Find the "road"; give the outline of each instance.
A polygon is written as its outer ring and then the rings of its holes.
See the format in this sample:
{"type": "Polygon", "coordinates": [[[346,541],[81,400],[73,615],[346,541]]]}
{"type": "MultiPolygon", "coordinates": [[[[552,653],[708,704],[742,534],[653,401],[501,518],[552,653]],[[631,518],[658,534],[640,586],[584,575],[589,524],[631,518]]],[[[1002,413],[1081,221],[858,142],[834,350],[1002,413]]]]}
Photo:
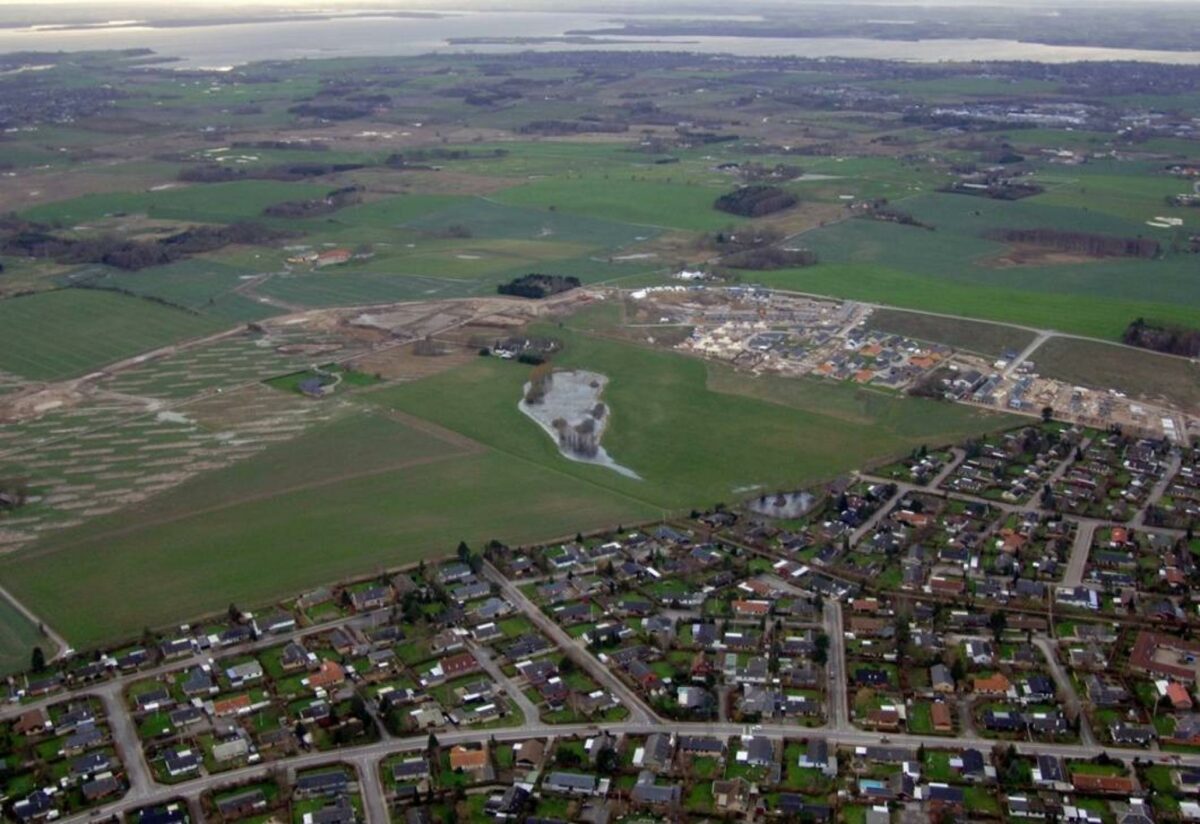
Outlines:
{"type": "MultiPolygon", "coordinates": [[[[181,797],[193,802],[204,792],[268,776],[273,769],[284,766],[300,770],[339,763],[350,763],[358,769],[369,824],[387,824],[387,803],[376,775],[381,760],[396,753],[418,751],[427,747],[427,735],[395,741],[387,741],[338,751],[305,754],[285,761],[242,768],[213,776],[205,776],[171,786],[156,785],[148,792],[135,799],[130,796],[81,814],[60,819],[73,824],[104,816],[123,814],[141,806],[164,802],[181,797]]],[[[746,734],[744,724],[672,722],[668,723],[625,721],[605,725],[605,730],[614,735],[641,735],[668,730],[679,734],[716,736],[726,738],[746,734]]],[[[777,739],[786,737],[827,740],[833,745],[849,747],[879,745],[880,734],[849,729],[807,728],[789,725],[764,724],[755,732],[777,739]]],[[[1018,752],[1027,755],[1047,754],[1067,758],[1094,758],[1102,752],[1126,760],[1156,758],[1155,754],[1144,750],[1077,745],[1022,742],[1014,744],[1018,752]]],[[[515,728],[489,730],[487,736],[501,742],[538,738],[585,736],[595,732],[595,727],[588,725],[549,725],[538,723],[515,728]]],[[[921,746],[946,746],[945,738],[904,734],[888,735],[890,745],[914,748],[921,746]]],[[[437,734],[442,746],[478,742],[483,737],[478,730],[454,730],[437,734]]],[[[965,734],[953,740],[953,746],[990,751],[997,741],[965,734]]],[[[1200,767],[1200,754],[1182,753],[1161,757],[1188,767],[1200,767]]]]}
{"type": "Polygon", "coordinates": [[[489,649],[484,646],[472,643],[469,648],[482,667],[495,682],[504,687],[507,695],[518,705],[528,724],[540,718],[539,710],[529,699],[515,682],[506,675],[495,661],[489,649]]]}
{"type": "Polygon", "coordinates": [[[1052,641],[1043,637],[1036,637],[1033,641],[1045,658],[1050,671],[1059,693],[1069,712],[1074,714],[1079,720],[1081,743],[1087,747],[1092,747],[1096,746],[1096,741],[1073,683],[1061,666],[1052,641]]]}
{"type": "Polygon", "coordinates": [[[841,601],[830,598],[824,602],[824,615],[829,641],[826,667],[828,672],[828,726],[835,730],[850,729],[847,677],[845,658],[845,634],[841,601]]]}
{"type": "Polygon", "coordinates": [[[1081,584],[1090,550],[1098,524],[1092,520],[1078,522],[1069,560],[1062,579],[1062,585],[1070,587],[1077,587],[1081,584]]]}
{"type": "Polygon", "coordinates": [[[1003,372],[1003,377],[1010,378],[1034,353],[1039,348],[1049,339],[1056,334],[1048,331],[1042,331],[1037,333],[1033,341],[1030,342],[1021,353],[1011,360],[1003,372]]]}
{"type": "Polygon", "coordinates": [[[647,708],[636,694],[594,656],[581,647],[578,641],[570,636],[527,598],[521,590],[488,562],[484,561],[483,570],[485,577],[498,584],[505,598],[528,617],[537,628],[561,649],[599,684],[619,699],[630,711],[632,719],[642,722],[656,721],[657,716],[647,708]]]}

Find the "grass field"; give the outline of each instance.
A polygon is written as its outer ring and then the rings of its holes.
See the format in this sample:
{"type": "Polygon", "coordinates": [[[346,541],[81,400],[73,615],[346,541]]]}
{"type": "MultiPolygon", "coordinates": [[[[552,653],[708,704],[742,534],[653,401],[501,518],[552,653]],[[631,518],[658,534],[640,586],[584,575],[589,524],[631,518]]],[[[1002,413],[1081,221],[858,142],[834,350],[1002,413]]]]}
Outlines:
{"type": "Polygon", "coordinates": [[[1140,396],[1147,399],[1164,398],[1174,405],[1193,410],[1200,409],[1200,366],[1186,359],[1088,341],[1053,337],[1037,349],[1032,356],[1038,373],[1072,383],[1104,389],[1113,388],[1135,397],[1140,396]]]}
{"type": "Polygon", "coordinates": [[[614,459],[636,471],[645,481],[630,480],[603,468],[565,461],[553,443],[515,408],[529,370],[508,362],[480,359],[427,380],[371,393],[369,400],[432,420],[508,454],[535,461],[661,507],[687,508],[735,499],[758,487],[777,488],[828,478],[876,458],[998,426],[1003,419],[948,405],[932,404],[825,383],[766,378],[754,380],[674,354],[588,337],[562,329],[541,329],[564,339],[566,346],[555,362],[560,366],[588,368],[611,377],[605,396],[613,413],[604,444],[614,459]]]}
{"type": "Polygon", "coordinates": [[[73,377],[122,359],[185,339],[211,333],[229,325],[216,319],[195,315],[138,298],[100,290],[67,289],[0,301],[0,370],[37,380],[53,380],[73,377]]]}
{"type": "Polygon", "coordinates": [[[0,597],[0,677],[29,668],[32,647],[41,645],[47,658],[55,651],[53,642],[41,636],[36,626],[27,619],[6,599],[0,597]]]}
{"type": "Polygon", "coordinates": [[[356,415],[323,427],[232,467],[199,477],[147,503],[95,521],[0,561],[6,585],[76,645],[89,645],[138,633],[146,625],[162,625],[223,608],[230,602],[256,604],[345,576],[451,553],[461,539],[475,545],[492,538],[522,543],[655,517],[654,509],[550,469],[429,433],[382,415],[356,415]]]}
{"type": "Polygon", "coordinates": [[[997,356],[1008,350],[1019,352],[1035,339],[1034,333],[1010,326],[889,309],[880,309],[873,312],[868,323],[871,328],[920,340],[938,343],[991,356],[997,356]]]}
{"type": "Polygon", "coordinates": [[[177,188],[132,193],[120,192],[90,195],[35,207],[24,211],[21,216],[26,219],[69,227],[118,213],[143,213],[153,218],[218,223],[259,218],[267,206],[284,201],[323,197],[328,192],[327,186],[269,181],[252,180],[223,183],[181,185],[177,188]]]}

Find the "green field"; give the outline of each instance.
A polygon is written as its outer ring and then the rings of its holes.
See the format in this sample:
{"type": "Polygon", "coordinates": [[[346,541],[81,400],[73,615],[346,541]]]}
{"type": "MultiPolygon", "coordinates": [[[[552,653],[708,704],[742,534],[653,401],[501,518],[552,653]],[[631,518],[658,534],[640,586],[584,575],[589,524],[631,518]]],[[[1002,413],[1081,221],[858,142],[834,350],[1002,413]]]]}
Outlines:
{"type": "Polygon", "coordinates": [[[257,604],[343,577],[451,553],[461,539],[476,546],[493,537],[514,542],[525,542],[656,517],[655,509],[535,463],[437,437],[385,416],[357,414],[275,447],[243,463],[195,479],[140,506],[91,521],[85,528],[70,530],[0,561],[6,585],[77,646],[92,645],[136,634],[146,625],[159,626],[222,609],[230,603],[257,604]]]}
{"type": "Polygon", "coordinates": [[[761,273],[755,280],[786,288],[1108,338],[1117,338],[1126,325],[1139,314],[1194,326],[1200,324],[1200,280],[1195,279],[1195,256],[1170,251],[1170,235],[1158,238],[1167,252],[1158,260],[1112,258],[1067,264],[1003,265],[1007,245],[983,237],[990,229],[1048,227],[1125,237],[1147,234],[1145,225],[1122,214],[1109,214],[1050,199],[1051,194],[1012,203],[950,194],[928,194],[901,200],[895,207],[936,228],[932,231],[880,221],[849,219],[805,234],[802,241],[820,256],[820,265],[801,270],[761,273]]]}
{"type": "Polygon", "coordinates": [[[564,339],[566,348],[554,361],[561,367],[580,367],[600,372],[612,378],[605,395],[613,414],[603,442],[613,459],[640,474],[644,481],[627,479],[607,469],[567,461],[558,454],[556,446],[515,408],[528,370],[512,363],[483,358],[429,379],[372,393],[368,400],[429,419],[508,454],[548,466],[661,507],[679,509],[736,499],[757,488],[775,489],[832,477],[873,459],[903,452],[921,443],[950,440],[1001,425],[1006,419],[949,405],[915,401],[898,395],[864,391],[832,383],[765,378],[751,379],[682,356],[589,337],[568,330],[541,329],[564,339]]]}
{"type": "Polygon", "coordinates": [[[20,214],[25,219],[68,227],[116,214],[145,214],[151,218],[218,223],[259,218],[266,207],[284,201],[323,197],[328,192],[328,186],[270,181],[252,180],[223,183],[181,185],[177,188],[132,193],[120,192],[91,195],[30,208],[20,214]]]}
{"type": "Polygon", "coordinates": [[[0,370],[37,380],[55,380],[77,376],[119,360],[182,340],[218,331],[230,324],[118,293],[96,290],[66,289],[0,301],[0,370]]]}

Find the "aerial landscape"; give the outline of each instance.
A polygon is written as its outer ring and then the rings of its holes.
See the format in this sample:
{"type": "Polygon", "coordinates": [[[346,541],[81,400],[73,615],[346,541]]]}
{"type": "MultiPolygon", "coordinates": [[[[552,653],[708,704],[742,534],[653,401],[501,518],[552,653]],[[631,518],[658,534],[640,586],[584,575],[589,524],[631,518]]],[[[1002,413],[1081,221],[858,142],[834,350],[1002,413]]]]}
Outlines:
{"type": "Polygon", "coordinates": [[[0,812],[7,822],[373,824],[441,822],[1075,822],[1087,824],[1200,821],[1200,2],[1192,0],[879,0],[604,2],[16,2],[0,0],[0,812]]]}

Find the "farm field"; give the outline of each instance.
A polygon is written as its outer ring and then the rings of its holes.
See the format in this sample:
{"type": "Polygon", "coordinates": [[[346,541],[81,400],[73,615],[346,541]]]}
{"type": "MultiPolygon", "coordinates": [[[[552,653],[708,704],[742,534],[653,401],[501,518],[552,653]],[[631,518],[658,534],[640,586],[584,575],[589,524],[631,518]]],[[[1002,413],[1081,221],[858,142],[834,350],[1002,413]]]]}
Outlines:
{"type": "Polygon", "coordinates": [[[1151,351],[1112,346],[1103,343],[1065,338],[1052,338],[1037,349],[1032,357],[1040,374],[1074,383],[1106,389],[1116,389],[1132,397],[1161,398],[1184,408],[1195,408],[1200,402],[1200,365],[1184,358],[1158,354],[1151,351]]]}
{"type": "Polygon", "coordinates": [[[1118,340],[1132,319],[1143,317],[1164,323],[1190,326],[1200,322],[1200,308],[1177,304],[1115,299],[1019,290],[1000,286],[961,284],[933,277],[924,277],[874,264],[822,264],[808,268],[759,273],[757,281],[772,287],[904,308],[919,309],[1003,323],[1010,323],[1111,340],[1118,340]]]}
{"type": "Polygon", "coordinates": [[[873,312],[868,322],[869,327],[882,331],[930,342],[940,343],[959,349],[963,349],[990,356],[998,356],[1007,350],[1019,352],[1035,339],[1034,333],[1016,327],[891,309],[878,309],[873,312]]]}
{"type": "Polygon", "coordinates": [[[1111,258],[1065,262],[1048,255],[1014,261],[1012,247],[983,236],[988,230],[1045,227],[1125,237],[1146,235],[1144,224],[1123,217],[1043,202],[1041,197],[1009,202],[945,194],[928,194],[902,200],[896,207],[936,230],[854,218],[804,234],[803,243],[819,254],[820,265],[796,272],[766,272],[761,279],[774,285],[839,296],[1113,338],[1138,314],[1193,325],[1200,321],[1200,284],[1193,276],[1195,257],[1169,250],[1170,233],[1159,239],[1168,248],[1161,260],[1111,258]]]}
{"type": "Polygon", "coordinates": [[[145,509],[134,508],[92,521],[85,529],[65,531],[31,549],[0,559],[0,569],[8,586],[78,646],[135,634],[145,625],[165,625],[190,616],[222,610],[231,601],[254,605],[335,579],[450,553],[461,539],[476,545],[494,537],[519,544],[659,516],[653,508],[544,466],[492,451],[466,450],[458,444],[440,444],[401,423],[382,418],[375,423],[313,431],[246,462],[198,478],[155,500],[150,520],[145,509]],[[381,464],[407,455],[408,467],[381,464]],[[65,579],[54,571],[67,568],[75,572],[65,579]],[[353,470],[337,478],[338,466],[353,470]]]}
{"type": "Polygon", "coordinates": [[[111,292],[95,290],[66,289],[0,301],[0,370],[36,380],[57,380],[77,376],[116,361],[183,340],[212,333],[231,325],[218,319],[192,314],[157,303],[111,292]]]}

